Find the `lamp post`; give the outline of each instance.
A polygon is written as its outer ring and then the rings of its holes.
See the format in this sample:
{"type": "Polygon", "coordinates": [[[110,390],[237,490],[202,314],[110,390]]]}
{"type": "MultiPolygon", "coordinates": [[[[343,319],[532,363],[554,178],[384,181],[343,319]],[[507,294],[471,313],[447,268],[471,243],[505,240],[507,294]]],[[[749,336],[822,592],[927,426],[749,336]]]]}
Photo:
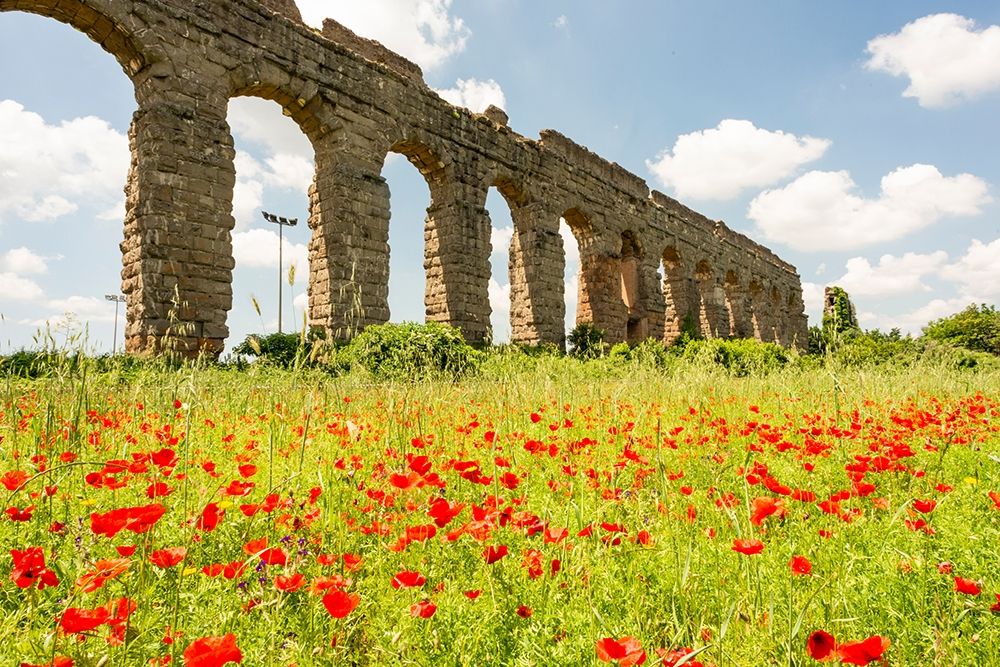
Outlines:
{"type": "Polygon", "coordinates": [[[282,333],[282,310],[283,278],[282,265],[283,243],[283,227],[286,226],[292,227],[297,225],[298,220],[281,217],[262,210],[262,215],[266,221],[278,225],[279,229],[279,260],[278,283],[278,333],[282,333]]]}
{"type": "Polygon", "coordinates": [[[119,304],[125,302],[126,298],[124,295],[112,294],[105,295],[106,300],[116,302],[115,311],[113,346],[113,357],[117,351],[117,327],[119,308],[119,304]]]}

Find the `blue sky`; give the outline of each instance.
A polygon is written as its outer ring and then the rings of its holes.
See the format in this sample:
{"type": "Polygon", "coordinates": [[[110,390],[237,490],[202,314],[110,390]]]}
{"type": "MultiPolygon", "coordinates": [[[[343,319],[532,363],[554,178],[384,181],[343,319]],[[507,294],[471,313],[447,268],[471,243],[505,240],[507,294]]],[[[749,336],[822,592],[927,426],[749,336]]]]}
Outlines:
{"type": "MultiPolygon", "coordinates": [[[[813,323],[824,284],[839,283],[853,295],[864,326],[917,332],[928,320],[957,311],[970,302],[1000,302],[1000,123],[1000,4],[983,2],[841,3],[465,0],[299,0],[307,23],[328,15],[420,63],[427,83],[451,101],[477,111],[494,102],[507,109],[513,129],[531,138],[552,127],[641,176],[655,187],[767,245],[798,267],[813,323]]],[[[125,135],[135,104],[131,85],[112,57],[75,30],[51,20],[18,12],[0,16],[0,354],[28,345],[47,321],[60,338],[85,326],[94,349],[110,350],[115,308],[103,296],[120,288],[122,193],[129,158],[125,135]]],[[[285,291],[285,328],[300,324],[305,300],[306,190],[313,163],[308,142],[273,102],[241,98],[231,103],[229,116],[238,152],[234,244],[236,261],[230,343],[276,326],[277,240],[274,228],[261,219],[260,207],[301,220],[286,236],[286,262],[296,262],[297,281],[285,291]]],[[[423,319],[422,224],[430,193],[415,169],[399,157],[388,159],[384,171],[392,193],[390,305],[393,321],[423,319]]],[[[512,223],[502,198],[492,191],[488,204],[495,230],[491,293],[496,340],[507,337],[506,249],[512,223]]],[[[575,254],[567,234],[567,301],[573,314],[575,254]]]]}

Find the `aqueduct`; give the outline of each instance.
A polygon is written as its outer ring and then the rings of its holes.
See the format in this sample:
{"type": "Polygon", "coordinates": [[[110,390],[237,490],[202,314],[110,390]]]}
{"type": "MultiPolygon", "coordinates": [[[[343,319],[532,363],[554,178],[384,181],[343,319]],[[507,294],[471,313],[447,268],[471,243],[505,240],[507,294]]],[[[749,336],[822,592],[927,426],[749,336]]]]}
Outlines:
{"type": "Polygon", "coordinates": [[[388,189],[380,174],[388,152],[401,153],[420,169],[432,192],[425,225],[426,317],[458,326],[471,342],[489,338],[490,219],[484,205],[489,188],[497,186],[510,207],[515,229],[509,257],[512,341],[523,343],[564,343],[563,248],[557,226],[565,218],[579,244],[581,258],[577,319],[603,329],[609,342],[675,338],[686,319],[709,336],[751,336],[788,345],[806,342],[806,324],[800,279],[794,268],[765,248],[648,187],[642,179],[549,129],[534,141],[510,130],[502,110],[476,114],[445,102],[425,84],[418,66],[328,19],[320,32],[304,25],[293,0],[0,0],[0,11],[26,11],[60,20],[87,34],[116,58],[134,85],[138,106],[129,133],[132,156],[126,191],[122,280],[127,302],[127,349],[132,352],[157,351],[166,335],[187,352],[221,352],[228,333],[226,318],[232,304],[234,148],[226,118],[229,99],[243,94],[277,101],[308,137],[315,151],[315,176],[310,190],[309,321],[341,338],[388,318],[388,189]]]}

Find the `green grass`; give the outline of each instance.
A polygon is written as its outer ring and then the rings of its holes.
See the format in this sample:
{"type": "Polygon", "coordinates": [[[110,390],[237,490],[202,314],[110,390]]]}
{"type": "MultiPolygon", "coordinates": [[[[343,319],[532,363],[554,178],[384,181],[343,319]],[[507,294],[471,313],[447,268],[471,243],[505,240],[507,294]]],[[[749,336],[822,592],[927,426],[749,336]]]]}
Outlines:
{"type": "Polygon", "coordinates": [[[598,665],[594,646],[602,637],[636,637],[656,665],[655,649],[705,649],[693,659],[707,665],[811,665],[805,638],[820,628],[846,642],[879,635],[890,639],[890,665],[1000,664],[1000,618],[989,610],[1000,590],[1000,513],[986,493],[1000,490],[1000,374],[921,363],[902,369],[783,368],[760,376],[736,377],[698,359],[676,361],[663,370],[636,364],[511,355],[487,358],[480,374],[456,382],[376,383],[358,371],[336,378],[318,371],[124,367],[91,372],[85,363],[33,380],[7,378],[0,421],[0,475],[16,469],[34,476],[22,490],[4,492],[3,508],[36,506],[28,522],[0,516],[0,653],[4,663],[48,664],[55,654],[72,657],[78,666],[147,664],[168,655],[182,665],[184,650],[197,638],[234,633],[246,665],[598,665]],[[92,609],[123,596],[137,602],[120,644],[109,646],[107,625],[78,637],[57,631],[57,621],[68,607],[92,609]],[[90,514],[160,501],[168,510],[149,533],[120,532],[112,539],[92,533],[90,514]],[[875,491],[840,502],[843,518],[822,512],[817,503],[852,486],[844,465],[906,450],[914,454],[894,460],[902,469],[864,474],[875,491]],[[14,586],[8,549],[40,546],[61,584],[44,590],[14,586]],[[135,462],[168,446],[180,461],[166,476],[152,464],[112,475],[122,488],[94,488],[85,478],[113,460],[135,462]],[[394,550],[406,527],[432,523],[425,510],[435,497],[466,505],[434,538],[394,550]],[[100,559],[118,558],[118,545],[136,545],[129,570],[94,592],[82,593],[73,583],[100,559]],[[330,576],[361,601],[345,619],[332,618],[309,585],[330,576]],[[401,491],[389,476],[408,472],[407,455],[425,455],[441,483],[401,491]],[[263,536],[289,553],[287,566],[264,566],[242,546],[263,536]],[[761,468],[781,484],[816,493],[816,503],[783,497],[746,477],[761,468]],[[761,496],[782,499],[788,514],[750,523],[752,502],[761,496]],[[160,570],[147,560],[150,552],[175,545],[189,549],[182,565],[160,570]],[[246,497],[227,497],[224,491],[247,462],[258,467],[246,497]],[[239,560],[249,563],[241,579],[203,575],[202,566],[239,560]],[[955,593],[953,577],[938,571],[948,561],[955,575],[982,581],[981,596],[955,593]],[[224,507],[225,517],[213,531],[198,530],[195,522],[210,501],[224,507]],[[394,589],[389,581],[402,570],[418,570],[428,581],[418,589],[394,589]],[[247,517],[238,505],[263,502],[267,493],[278,493],[282,507],[247,517]],[[302,572],[307,584],[295,593],[275,590],[275,575],[302,572]],[[732,550],[733,539],[753,537],[765,543],[763,553],[747,557],[732,550]],[[486,485],[459,476],[454,461],[478,461],[486,485]],[[360,568],[320,564],[318,554],[362,556],[360,568]],[[550,544],[524,525],[568,530],[568,539],[550,544]],[[787,564],[795,553],[810,558],[812,576],[793,576],[787,564]],[[412,617],[410,606],[427,598],[438,607],[432,618],[412,617]],[[510,555],[487,566],[482,550],[502,543],[510,555]],[[156,481],[173,487],[171,495],[150,500],[145,490],[156,481]],[[530,549],[539,552],[542,574],[532,578],[525,561],[530,549]],[[913,510],[913,499],[938,500],[928,516],[913,510]],[[502,486],[506,471],[518,476],[516,489],[502,486]],[[935,534],[906,527],[920,518],[935,534]],[[168,627],[176,642],[162,643],[168,627]]]}

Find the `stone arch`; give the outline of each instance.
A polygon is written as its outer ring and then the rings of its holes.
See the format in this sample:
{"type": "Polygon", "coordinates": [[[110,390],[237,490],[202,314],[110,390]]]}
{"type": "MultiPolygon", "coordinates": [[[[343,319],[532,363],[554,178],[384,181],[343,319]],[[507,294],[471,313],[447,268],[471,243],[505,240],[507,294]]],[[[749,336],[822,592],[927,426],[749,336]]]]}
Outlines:
{"type": "Polygon", "coordinates": [[[126,16],[115,16],[94,6],[96,3],[79,0],[0,0],[0,12],[21,11],[47,17],[71,26],[85,34],[116,59],[127,76],[135,82],[136,76],[150,64],[150,59],[135,33],[146,28],[134,12],[128,12],[126,16]]]}
{"type": "Polygon", "coordinates": [[[694,278],[696,282],[699,300],[699,324],[701,332],[708,337],[724,337],[729,335],[728,318],[725,301],[724,290],[718,282],[713,265],[708,259],[701,259],[695,266],[694,278]]]}
{"type": "Polygon", "coordinates": [[[698,315],[694,310],[691,303],[692,295],[690,291],[690,278],[685,272],[681,256],[675,245],[669,245],[661,252],[662,286],[662,291],[665,303],[664,316],[664,342],[670,344],[679,337],[687,322],[697,327],[698,323],[695,319],[698,315]]]}
{"type": "MultiPolygon", "coordinates": [[[[575,324],[591,323],[600,328],[602,322],[607,319],[604,313],[606,306],[600,298],[600,288],[602,277],[601,267],[595,252],[596,239],[592,214],[582,207],[572,206],[563,210],[559,218],[565,222],[577,243],[579,254],[579,270],[577,278],[577,307],[575,324]]],[[[561,247],[562,267],[565,272],[565,249],[561,247]]]]}
{"type": "Polygon", "coordinates": [[[738,338],[745,338],[753,336],[753,329],[750,317],[748,303],[749,297],[747,289],[737,270],[731,268],[725,272],[724,288],[725,307],[728,315],[729,335],[738,338]]]}
{"type": "Polygon", "coordinates": [[[625,333],[625,340],[630,343],[638,343],[648,337],[648,316],[645,308],[640,271],[641,260],[643,254],[641,245],[634,231],[627,229],[620,234],[621,242],[619,260],[620,296],[626,312],[625,333]]]}
{"type": "MultiPolygon", "coordinates": [[[[554,262],[558,261],[553,243],[553,233],[538,205],[534,204],[523,183],[508,174],[487,177],[491,189],[498,191],[509,212],[512,226],[511,238],[506,249],[506,275],[509,291],[507,307],[511,342],[528,345],[543,342],[558,342],[546,328],[547,319],[551,313],[549,272],[555,271],[554,262]]],[[[491,243],[489,247],[492,279],[492,234],[494,221],[487,210],[490,221],[491,243]]],[[[498,340],[492,324],[492,303],[490,303],[491,317],[491,340],[498,340]]]]}
{"type": "MultiPolygon", "coordinates": [[[[310,112],[303,111],[290,94],[279,87],[257,84],[235,89],[229,99],[225,123],[227,131],[226,144],[233,161],[232,178],[211,183],[211,190],[228,200],[232,221],[232,230],[236,228],[234,203],[236,179],[236,148],[232,130],[229,124],[232,101],[241,98],[252,98],[274,104],[298,129],[309,145],[308,159],[312,168],[312,178],[301,193],[308,214],[303,218],[297,212],[281,209],[276,211],[273,203],[263,202],[262,209],[285,217],[299,219],[295,228],[288,228],[266,223],[260,218],[255,219],[256,227],[276,234],[288,244],[293,244],[295,236],[301,234],[300,228],[316,229],[321,223],[321,218],[313,207],[314,195],[318,174],[323,173],[319,166],[315,141],[326,132],[318,129],[322,126],[310,112]]],[[[289,288],[286,282],[291,262],[286,254],[282,268],[282,274],[279,278],[278,288],[283,296],[275,299],[279,302],[278,328],[282,331],[282,321],[286,324],[284,331],[301,329],[302,322],[298,317],[288,318],[289,310],[294,298],[294,290],[285,295],[289,288]]],[[[236,300],[240,280],[235,280],[230,286],[229,307],[225,308],[231,315],[233,303],[246,303],[241,299],[236,300]]],[[[308,279],[311,274],[312,257],[308,257],[306,266],[296,266],[296,275],[306,277],[308,290],[308,279]]],[[[237,269],[236,258],[232,256],[232,270],[237,269]]],[[[230,245],[234,239],[230,232],[230,245]]],[[[274,294],[269,289],[266,294],[274,294]]],[[[281,122],[289,122],[282,118],[281,122]]]]}

